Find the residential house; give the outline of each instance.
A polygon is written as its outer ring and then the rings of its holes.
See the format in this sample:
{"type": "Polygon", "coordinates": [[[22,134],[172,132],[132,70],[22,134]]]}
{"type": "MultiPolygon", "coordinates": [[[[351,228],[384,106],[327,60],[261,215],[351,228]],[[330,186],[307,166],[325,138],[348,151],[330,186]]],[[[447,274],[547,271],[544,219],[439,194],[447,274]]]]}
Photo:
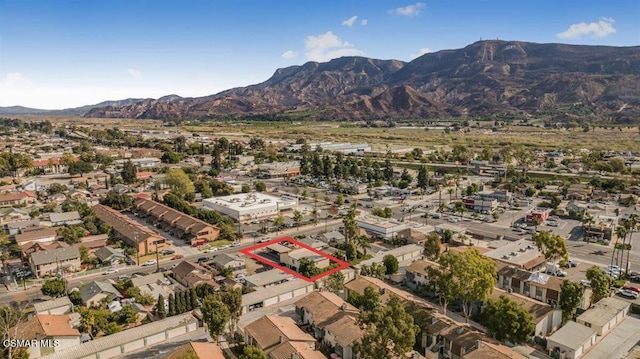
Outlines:
{"type": "Polygon", "coordinates": [[[561,328],[547,339],[547,349],[551,357],[570,359],[576,359],[581,358],[588,349],[596,344],[597,340],[597,334],[595,328],[590,328],[575,322],[569,321],[561,328]]]}
{"type": "Polygon", "coordinates": [[[4,226],[9,235],[15,235],[26,229],[28,231],[29,228],[36,227],[40,227],[40,222],[38,219],[28,220],[6,223],[4,226]]]}
{"type": "Polygon", "coordinates": [[[21,246],[22,258],[29,258],[32,253],[39,252],[48,251],[56,249],[70,247],[66,242],[58,241],[51,242],[29,242],[21,246]]]}
{"type": "Polygon", "coordinates": [[[120,299],[123,297],[120,293],[111,283],[107,282],[92,281],[85,285],[79,288],[80,295],[82,299],[82,302],[85,306],[90,307],[95,305],[99,305],[103,300],[111,302],[111,301],[120,299]]]}
{"type": "MultiPolygon", "coordinates": [[[[563,278],[552,276],[539,272],[530,272],[510,266],[505,266],[498,269],[498,280],[496,286],[508,292],[516,293],[551,305],[552,307],[558,304],[560,295],[563,278]]],[[[589,300],[591,293],[591,288],[585,288],[585,293],[579,308],[587,309],[590,303],[589,300]]]]}
{"type": "Polygon", "coordinates": [[[528,357],[523,355],[504,345],[496,344],[485,341],[480,341],[478,344],[478,348],[462,356],[463,359],[527,359],[528,357]]]}
{"type": "Polygon", "coordinates": [[[479,344],[481,341],[490,339],[485,336],[485,335],[466,326],[457,326],[448,328],[445,332],[441,333],[440,338],[441,339],[440,346],[441,353],[447,358],[456,359],[460,359],[466,354],[471,352],[479,348],[479,344]]]}
{"type": "Polygon", "coordinates": [[[96,205],[93,208],[100,220],[112,226],[114,231],[121,237],[126,244],[137,249],[139,255],[143,256],[147,254],[162,250],[169,246],[165,239],[153,231],[111,208],[103,205],[96,205]]]}
{"type": "Polygon", "coordinates": [[[135,277],[131,279],[131,282],[134,287],[138,287],[142,295],[147,294],[152,296],[156,301],[161,294],[164,298],[168,298],[170,294],[174,293],[173,287],[170,280],[165,277],[163,273],[153,273],[148,275],[139,277],[135,277]]]}
{"type": "Polygon", "coordinates": [[[115,249],[107,246],[96,249],[94,253],[96,257],[103,265],[107,265],[111,266],[116,265],[122,263],[126,261],[126,254],[120,249],[115,249]]]}
{"type": "Polygon", "coordinates": [[[544,265],[546,261],[545,257],[535,245],[535,244],[528,240],[521,239],[517,241],[499,240],[493,241],[488,244],[489,251],[483,254],[485,257],[493,259],[497,263],[501,263],[526,270],[530,271],[544,265]]]}
{"type": "Polygon", "coordinates": [[[179,347],[166,356],[165,359],[181,359],[185,358],[200,359],[225,359],[222,349],[215,343],[211,342],[189,342],[179,347]]]}
{"type": "Polygon", "coordinates": [[[399,238],[405,239],[407,244],[414,244],[423,245],[427,237],[430,233],[435,232],[435,227],[430,225],[426,225],[422,226],[411,227],[406,229],[401,230],[397,235],[398,239],[399,238]]]}
{"type": "Polygon", "coordinates": [[[380,302],[384,304],[389,300],[390,295],[391,291],[387,290],[388,289],[383,282],[379,281],[374,278],[366,277],[362,276],[358,276],[353,280],[349,282],[345,283],[342,298],[347,301],[351,293],[355,293],[363,295],[365,290],[369,286],[380,293],[380,302]]]}
{"type": "Polygon", "coordinates": [[[33,228],[35,230],[31,230],[31,228],[27,229],[23,229],[20,234],[16,234],[14,238],[17,244],[21,246],[30,242],[51,242],[56,240],[57,233],[55,228],[33,228]]]}
{"type": "Polygon", "coordinates": [[[74,246],[70,246],[43,251],[37,251],[32,253],[29,261],[32,272],[37,278],[41,278],[47,275],[51,275],[57,273],[64,275],[64,273],[73,272],[80,270],[81,264],[80,254],[78,248],[74,246]]]}
{"type": "Polygon", "coordinates": [[[240,257],[236,255],[224,253],[214,256],[211,264],[218,270],[222,270],[226,268],[231,269],[233,274],[238,274],[246,272],[246,266],[244,260],[240,257]]]}
{"type": "Polygon", "coordinates": [[[322,269],[327,267],[331,264],[329,259],[327,256],[319,254],[306,248],[299,248],[280,254],[280,262],[289,268],[298,271],[300,265],[300,261],[304,259],[309,260],[313,262],[317,268],[322,269]]]}
{"type": "Polygon", "coordinates": [[[0,194],[0,207],[9,207],[23,205],[35,204],[37,201],[37,196],[29,192],[24,191],[20,192],[6,193],[0,194]]]}
{"type": "Polygon", "coordinates": [[[160,203],[155,201],[143,198],[136,198],[134,202],[135,211],[141,217],[146,217],[149,222],[162,225],[163,229],[169,231],[174,235],[185,240],[190,241],[193,246],[197,246],[217,239],[219,235],[219,228],[160,203]]]}
{"type": "Polygon", "coordinates": [[[56,213],[50,213],[50,221],[53,226],[70,225],[74,225],[82,223],[82,219],[78,211],[70,211],[72,212],[56,213]]]}
{"type": "Polygon", "coordinates": [[[40,345],[28,346],[29,358],[37,358],[57,352],[80,344],[80,335],[79,331],[70,325],[70,316],[65,314],[59,315],[37,314],[34,315],[24,323],[8,329],[8,333],[11,339],[32,340],[37,340],[39,344],[46,340],[50,341],[48,346],[40,345]],[[57,345],[53,344],[57,341],[57,345]]]}
{"type": "MultiPolygon", "coordinates": [[[[504,296],[516,303],[527,311],[532,316],[533,322],[535,325],[535,336],[544,337],[551,333],[556,331],[562,324],[562,311],[558,308],[532,299],[518,294],[512,293],[499,289],[494,289],[488,299],[499,300],[501,296],[504,296]]],[[[481,311],[483,304],[482,302],[478,311],[481,311]]]]}
{"type": "Polygon", "coordinates": [[[313,348],[306,343],[302,342],[293,342],[289,341],[282,344],[269,353],[269,359],[327,359],[327,357],[321,352],[313,348]]]}
{"type": "Polygon", "coordinates": [[[412,263],[406,268],[406,272],[404,284],[408,287],[414,289],[419,289],[427,286],[429,282],[429,275],[426,268],[430,267],[435,269],[439,268],[439,264],[431,261],[425,260],[417,260],[412,263]]]}
{"type": "Polygon", "coordinates": [[[8,207],[6,208],[0,208],[0,224],[6,228],[7,224],[11,224],[11,223],[27,221],[31,219],[31,218],[28,212],[22,209],[16,208],[8,207]]]}
{"type": "Polygon", "coordinates": [[[35,159],[33,161],[33,166],[34,168],[43,170],[45,174],[55,174],[66,173],[68,170],[68,166],[61,163],[61,157],[53,157],[49,158],[35,159]]]}
{"type": "Polygon", "coordinates": [[[595,329],[597,336],[605,336],[614,328],[628,316],[631,304],[627,301],[613,297],[609,297],[600,300],[585,312],[576,318],[576,322],[590,328],[595,329]]]}
{"type": "Polygon", "coordinates": [[[174,278],[182,285],[188,288],[193,288],[202,283],[207,283],[217,288],[219,285],[212,280],[212,273],[197,264],[186,261],[182,261],[172,270],[174,278]]]}
{"type": "Polygon", "coordinates": [[[294,279],[272,286],[260,289],[243,295],[242,298],[242,310],[243,314],[260,308],[276,305],[281,302],[310,293],[314,290],[314,283],[300,278],[294,278],[294,279]]]}
{"type": "Polygon", "coordinates": [[[316,340],[310,335],[301,330],[296,324],[294,320],[288,317],[270,316],[264,316],[247,325],[244,329],[246,344],[255,346],[263,351],[268,355],[280,346],[289,342],[299,342],[315,349],[316,340]]]}
{"type": "Polygon", "coordinates": [[[332,231],[320,234],[318,237],[320,240],[326,243],[341,243],[345,241],[345,239],[344,235],[340,232],[336,230],[332,231]]]}
{"type": "Polygon", "coordinates": [[[87,248],[89,251],[89,253],[94,253],[98,249],[106,246],[109,238],[109,234],[100,234],[96,235],[90,235],[80,238],[80,246],[87,248]]]}
{"type": "Polygon", "coordinates": [[[313,332],[315,337],[333,348],[335,352],[344,359],[350,359],[354,358],[353,347],[356,342],[361,338],[364,333],[357,323],[357,317],[359,314],[359,310],[331,292],[311,292],[296,302],[296,312],[300,317],[303,324],[308,324],[313,332]]]}
{"type": "Polygon", "coordinates": [[[593,189],[588,185],[580,183],[576,183],[570,185],[567,189],[565,197],[569,200],[575,200],[584,201],[589,199],[593,191],[593,189]]]}

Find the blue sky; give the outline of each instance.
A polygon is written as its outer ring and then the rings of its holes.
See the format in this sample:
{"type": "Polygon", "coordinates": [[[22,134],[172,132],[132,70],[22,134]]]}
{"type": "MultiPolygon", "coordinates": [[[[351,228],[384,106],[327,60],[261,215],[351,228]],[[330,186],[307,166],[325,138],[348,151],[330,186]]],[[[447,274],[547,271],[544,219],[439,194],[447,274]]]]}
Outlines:
{"type": "Polygon", "coordinates": [[[420,1],[364,0],[360,1],[252,0],[187,0],[0,0],[0,106],[20,105],[39,108],[65,108],[131,97],[159,97],[164,95],[201,96],[215,93],[229,88],[262,82],[270,77],[277,68],[351,55],[409,61],[422,53],[462,47],[481,39],[493,39],[621,46],[640,46],[640,0],[568,1],[426,0],[420,1]]]}

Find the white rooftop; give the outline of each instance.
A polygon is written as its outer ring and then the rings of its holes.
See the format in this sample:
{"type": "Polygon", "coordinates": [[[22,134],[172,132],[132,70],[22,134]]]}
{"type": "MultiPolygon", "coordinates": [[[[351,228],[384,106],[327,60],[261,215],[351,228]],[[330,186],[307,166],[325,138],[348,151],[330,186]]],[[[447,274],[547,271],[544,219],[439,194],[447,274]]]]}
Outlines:
{"type": "Polygon", "coordinates": [[[249,193],[237,194],[220,197],[214,197],[202,200],[206,205],[207,203],[229,208],[235,210],[240,211],[248,209],[265,208],[273,207],[276,203],[280,203],[284,205],[289,205],[293,202],[295,205],[296,200],[284,199],[280,197],[257,192],[254,193],[249,193]]]}
{"type": "Polygon", "coordinates": [[[488,244],[488,248],[493,249],[483,254],[486,256],[493,259],[515,264],[522,265],[542,255],[532,242],[524,240],[512,241],[501,240],[499,241],[494,241],[488,244]]]}

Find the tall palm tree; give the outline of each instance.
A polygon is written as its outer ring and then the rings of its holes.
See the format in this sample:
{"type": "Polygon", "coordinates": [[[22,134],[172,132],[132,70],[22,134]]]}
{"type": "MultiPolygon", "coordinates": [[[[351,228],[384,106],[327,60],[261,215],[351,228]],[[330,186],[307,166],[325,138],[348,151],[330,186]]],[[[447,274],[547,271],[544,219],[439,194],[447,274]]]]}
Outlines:
{"type": "MultiPolygon", "coordinates": [[[[625,226],[629,232],[629,237],[628,242],[626,247],[627,253],[627,257],[625,267],[626,271],[629,267],[629,261],[630,251],[632,248],[632,238],[633,232],[640,229],[638,222],[638,216],[635,212],[629,216],[629,217],[625,222],[625,226]]],[[[623,255],[624,258],[624,252],[623,255]]]]}
{"type": "Polygon", "coordinates": [[[595,224],[595,220],[593,216],[589,213],[585,212],[582,218],[582,221],[583,225],[587,224],[588,230],[589,231],[585,231],[585,238],[588,244],[589,242],[590,244],[590,238],[588,237],[588,233],[591,232],[592,225],[595,224]]]}
{"type": "Polygon", "coordinates": [[[619,226],[615,229],[615,233],[618,239],[615,244],[613,248],[611,261],[611,265],[615,264],[614,263],[614,257],[616,260],[615,265],[619,265],[619,258],[620,250],[623,250],[626,236],[628,232],[626,228],[623,226],[619,226]],[[622,243],[620,243],[620,238],[622,238],[622,243]],[[616,253],[618,254],[616,257],[616,253]]]}
{"type": "Polygon", "coordinates": [[[367,248],[371,248],[370,241],[370,240],[367,236],[359,235],[355,238],[356,245],[363,249],[363,257],[367,255],[367,248]]]}
{"type": "Polygon", "coordinates": [[[534,226],[534,231],[537,232],[537,228],[541,223],[541,219],[539,217],[535,217],[532,219],[532,223],[534,226]]]}

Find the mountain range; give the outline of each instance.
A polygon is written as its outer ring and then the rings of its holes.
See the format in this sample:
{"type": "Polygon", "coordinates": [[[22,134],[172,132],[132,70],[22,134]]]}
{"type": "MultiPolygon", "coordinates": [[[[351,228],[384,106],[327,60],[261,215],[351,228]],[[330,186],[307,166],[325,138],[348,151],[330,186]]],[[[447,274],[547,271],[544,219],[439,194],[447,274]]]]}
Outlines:
{"type": "Polygon", "coordinates": [[[364,119],[409,119],[471,116],[478,117],[497,113],[579,119],[588,117],[623,123],[636,122],[640,114],[640,46],[620,47],[549,44],[494,40],[476,42],[464,48],[425,54],[409,62],[394,60],[380,60],[362,57],[343,57],[323,63],[311,62],[276,70],[272,77],[259,84],[227,90],[213,95],[195,98],[183,98],[172,94],[159,99],[125,100],[120,103],[106,103],[82,108],[74,113],[90,117],[162,119],[193,119],[237,117],[252,118],[364,119]]]}

